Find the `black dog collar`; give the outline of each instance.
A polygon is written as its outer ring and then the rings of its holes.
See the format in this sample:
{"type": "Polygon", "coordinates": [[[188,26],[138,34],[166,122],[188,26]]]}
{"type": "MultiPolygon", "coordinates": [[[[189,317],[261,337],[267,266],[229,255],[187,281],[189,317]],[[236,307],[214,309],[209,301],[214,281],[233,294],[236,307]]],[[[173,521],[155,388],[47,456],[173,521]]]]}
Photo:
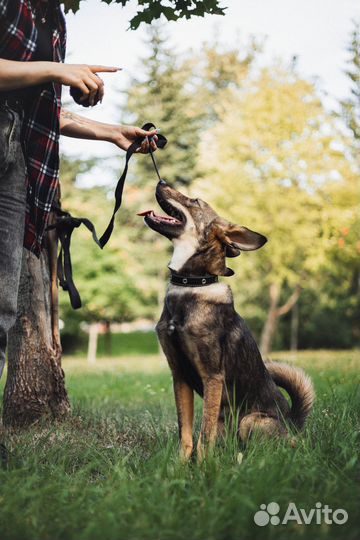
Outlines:
{"type": "Polygon", "coordinates": [[[176,274],[172,273],[171,276],[170,283],[176,285],[186,287],[200,287],[209,285],[218,282],[218,276],[205,276],[193,277],[183,276],[176,274]]]}

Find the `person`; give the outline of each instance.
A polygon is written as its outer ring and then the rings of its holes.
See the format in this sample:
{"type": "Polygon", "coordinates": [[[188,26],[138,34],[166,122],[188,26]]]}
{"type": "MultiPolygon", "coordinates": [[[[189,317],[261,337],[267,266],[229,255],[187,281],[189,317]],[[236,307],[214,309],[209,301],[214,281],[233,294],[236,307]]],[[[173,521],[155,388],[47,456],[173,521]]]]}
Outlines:
{"type": "Polygon", "coordinates": [[[119,68],[93,65],[74,65],[65,63],[66,27],[59,0],[0,0],[0,377],[4,367],[8,331],[15,323],[23,246],[39,257],[49,216],[58,187],[59,159],[59,134],[71,137],[108,141],[125,151],[139,136],[144,139],[138,151],[144,153],[149,152],[149,145],[156,151],[156,130],[145,131],[137,127],[107,124],[94,121],[69,112],[61,107],[61,86],[69,86],[81,92],[81,99],[93,105],[104,97],[104,83],[98,74],[104,72],[115,73],[119,68]]]}

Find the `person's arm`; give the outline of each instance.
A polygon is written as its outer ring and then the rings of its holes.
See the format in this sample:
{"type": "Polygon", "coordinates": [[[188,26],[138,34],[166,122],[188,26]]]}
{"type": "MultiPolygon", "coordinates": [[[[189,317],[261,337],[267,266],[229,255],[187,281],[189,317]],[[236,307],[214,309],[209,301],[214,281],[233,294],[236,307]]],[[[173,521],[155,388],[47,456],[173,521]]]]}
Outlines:
{"type": "Polygon", "coordinates": [[[53,82],[78,88],[83,94],[83,99],[89,98],[90,104],[93,104],[95,96],[98,92],[101,101],[103,94],[103,81],[98,77],[96,73],[101,72],[116,72],[121,68],[102,66],[67,64],[52,62],[39,61],[29,62],[13,61],[0,58],[0,91],[8,91],[53,82]]]}
{"type": "Polygon", "coordinates": [[[8,91],[42,84],[50,82],[52,74],[51,62],[23,62],[0,59],[0,91],[8,91]]]}
{"type": "Polygon", "coordinates": [[[156,150],[157,130],[146,131],[134,126],[127,126],[108,124],[95,121],[78,115],[63,109],[60,118],[60,128],[61,134],[70,137],[85,139],[106,141],[111,142],[126,151],[137,137],[144,137],[144,141],[138,151],[146,154],[149,150],[149,141],[147,137],[155,137],[150,143],[152,150],[156,150]]]}

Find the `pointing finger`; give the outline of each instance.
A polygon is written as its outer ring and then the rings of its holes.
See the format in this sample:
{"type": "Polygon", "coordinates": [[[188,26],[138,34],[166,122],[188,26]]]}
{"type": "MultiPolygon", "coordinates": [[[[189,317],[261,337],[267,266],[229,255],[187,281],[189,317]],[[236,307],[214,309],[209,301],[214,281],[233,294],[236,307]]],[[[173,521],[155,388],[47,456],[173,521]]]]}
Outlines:
{"type": "Polygon", "coordinates": [[[118,67],[114,67],[94,65],[90,65],[89,68],[93,73],[100,72],[116,72],[122,70],[122,68],[118,67]]]}

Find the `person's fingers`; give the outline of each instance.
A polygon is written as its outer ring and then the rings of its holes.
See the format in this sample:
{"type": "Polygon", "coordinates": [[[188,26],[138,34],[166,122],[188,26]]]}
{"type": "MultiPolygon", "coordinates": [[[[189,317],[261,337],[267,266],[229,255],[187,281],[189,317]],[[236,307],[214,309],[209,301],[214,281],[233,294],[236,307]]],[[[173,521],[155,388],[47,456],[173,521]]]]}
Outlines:
{"type": "Polygon", "coordinates": [[[80,101],[83,101],[87,99],[87,96],[89,99],[89,103],[92,107],[93,101],[98,89],[98,84],[90,77],[84,77],[83,81],[87,87],[89,91],[89,93],[81,98],[80,101]]]}
{"type": "Polygon", "coordinates": [[[145,136],[151,137],[155,136],[158,132],[156,129],[148,131],[147,131],[140,129],[139,128],[140,136],[147,137],[145,136]]]}
{"type": "Polygon", "coordinates": [[[150,141],[150,146],[153,151],[156,151],[157,149],[156,141],[153,139],[151,140],[150,141]]]}
{"type": "Polygon", "coordinates": [[[149,141],[147,137],[142,141],[141,146],[141,152],[144,153],[148,153],[149,151],[149,141]]]}
{"type": "Polygon", "coordinates": [[[85,76],[83,80],[88,87],[90,91],[97,91],[98,87],[98,82],[89,76],[85,76]]]}
{"type": "Polygon", "coordinates": [[[88,65],[89,69],[94,73],[101,72],[116,72],[122,70],[122,68],[118,67],[100,66],[102,65],[95,66],[97,65],[88,65]]]}
{"type": "Polygon", "coordinates": [[[103,96],[104,92],[103,90],[104,86],[104,84],[102,80],[98,75],[90,73],[90,77],[96,86],[96,90],[94,89],[90,92],[89,102],[92,107],[95,103],[96,98],[100,99],[100,96],[103,96]]]}
{"type": "Polygon", "coordinates": [[[102,102],[104,95],[104,82],[101,78],[96,75],[100,82],[100,84],[98,88],[98,98],[100,102],[102,102]]]}
{"type": "Polygon", "coordinates": [[[92,91],[90,94],[89,99],[89,103],[91,107],[94,106],[96,98],[98,91],[96,90],[97,91],[92,91]]]}
{"type": "Polygon", "coordinates": [[[146,153],[148,152],[148,141],[144,140],[137,149],[136,152],[145,154],[146,153]]]}
{"type": "Polygon", "coordinates": [[[79,88],[83,95],[80,99],[80,101],[82,101],[86,99],[90,92],[90,91],[86,85],[83,81],[81,81],[75,86],[78,88],[79,88]]]}

